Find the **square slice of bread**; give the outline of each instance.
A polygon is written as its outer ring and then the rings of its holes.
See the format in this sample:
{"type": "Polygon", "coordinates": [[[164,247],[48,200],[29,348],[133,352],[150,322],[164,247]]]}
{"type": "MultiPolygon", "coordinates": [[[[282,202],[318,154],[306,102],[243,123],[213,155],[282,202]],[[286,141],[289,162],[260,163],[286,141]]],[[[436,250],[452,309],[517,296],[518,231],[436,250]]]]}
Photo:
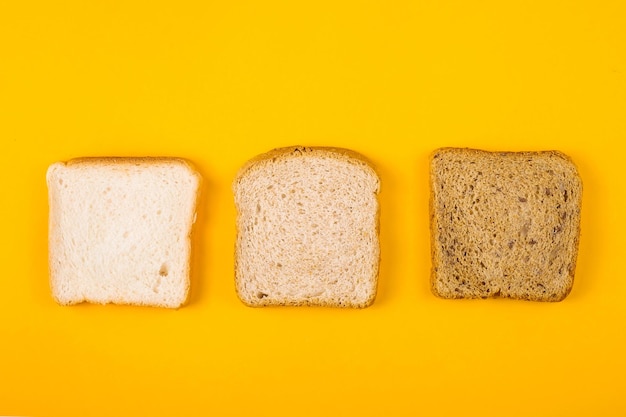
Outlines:
{"type": "Polygon", "coordinates": [[[253,159],[241,168],[233,184],[237,216],[236,263],[235,267],[236,287],[240,299],[249,306],[286,305],[308,305],[342,307],[367,307],[375,299],[379,264],[378,205],[379,178],[371,164],[360,155],[349,150],[332,148],[289,147],[277,149],[253,159]]]}
{"type": "Polygon", "coordinates": [[[49,196],[49,261],[51,290],[55,300],[64,306],[82,302],[128,304],[177,308],[186,301],[190,283],[190,236],[195,217],[196,203],[200,180],[199,174],[184,160],[171,158],[84,158],[51,165],[46,173],[49,196]]]}
{"type": "Polygon", "coordinates": [[[431,208],[432,270],[431,285],[433,293],[443,298],[477,298],[500,297],[539,301],[560,301],[568,295],[573,285],[579,239],[582,184],[574,163],[565,155],[557,151],[535,152],[491,152],[469,149],[444,148],[434,152],[430,162],[431,208]]]}

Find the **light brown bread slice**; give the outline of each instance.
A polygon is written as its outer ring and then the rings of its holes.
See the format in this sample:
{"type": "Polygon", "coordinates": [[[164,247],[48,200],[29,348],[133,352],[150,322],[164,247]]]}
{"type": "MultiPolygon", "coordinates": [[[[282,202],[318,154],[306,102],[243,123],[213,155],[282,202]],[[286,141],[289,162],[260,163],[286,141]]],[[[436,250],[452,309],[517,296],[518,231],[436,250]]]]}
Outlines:
{"type": "Polygon", "coordinates": [[[51,165],[47,173],[49,196],[49,264],[52,295],[59,304],[68,305],[82,302],[130,304],[176,308],[185,302],[189,288],[190,252],[190,234],[195,218],[195,210],[200,181],[200,177],[186,161],[172,158],[84,158],[51,165]]]}
{"type": "Polygon", "coordinates": [[[357,153],[345,149],[325,148],[290,147],[271,151],[248,162],[239,172],[233,184],[235,202],[238,213],[237,218],[236,259],[235,271],[237,292],[241,300],[249,306],[288,305],[308,305],[346,307],[365,307],[372,303],[376,294],[379,260],[378,213],[379,178],[369,162],[357,153]]]}
{"type": "Polygon", "coordinates": [[[433,153],[430,166],[431,202],[432,275],[431,282],[433,293],[443,298],[473,298],[504,297],[540,301],[560,301],[568,295],[573,285],[579,238],[582,184],[575,165],[568,157],[557,151],[537,152],[491,152],[469,149],[443,148],[433,153]]]}

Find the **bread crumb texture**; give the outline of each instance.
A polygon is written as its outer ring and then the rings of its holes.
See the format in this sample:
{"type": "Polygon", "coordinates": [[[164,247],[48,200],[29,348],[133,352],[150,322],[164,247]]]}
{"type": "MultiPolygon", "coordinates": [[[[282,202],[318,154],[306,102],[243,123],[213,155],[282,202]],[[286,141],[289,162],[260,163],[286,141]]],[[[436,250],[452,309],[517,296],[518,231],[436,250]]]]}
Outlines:
{"type": "Polygon", "coordinates": [[[446,298],[477,298],[500,297],[540,301],[560,301],[568,295],[573,285],[579,239],[582,184],[575,165],[568,157],[557,151],[535,152],[490,152],[468,149],[444,148],[433,153],[430,164],[431,202],[432,275],[430,284],[435,295],[446,298]]]}
{"type": "Polygon", "coordinates": [[[249,306],[286,305],[308,305],[346,307],[366,307],[375,299],[380,255],[378,232],[378,205],[379,178],[371,165],[360,155],[349,150],[329,148],[291,147],[278,149],[257,157],[242,167],[233,184],[234,195],[237,212],[236,264],[235,268],[236,286],[240,299],[249,306]]]}
{"type": "Polygon", "coordinates": [[[189,288],[190,235],[195,216],[195,209],[200,177],[186,161],[172,158],[85,158],[51,165],[46,173],[49,196],[49,261],[51,290],[56,301],[64,306],[81,302],[131,304],[177,308],[185,302],[189,288]]]}

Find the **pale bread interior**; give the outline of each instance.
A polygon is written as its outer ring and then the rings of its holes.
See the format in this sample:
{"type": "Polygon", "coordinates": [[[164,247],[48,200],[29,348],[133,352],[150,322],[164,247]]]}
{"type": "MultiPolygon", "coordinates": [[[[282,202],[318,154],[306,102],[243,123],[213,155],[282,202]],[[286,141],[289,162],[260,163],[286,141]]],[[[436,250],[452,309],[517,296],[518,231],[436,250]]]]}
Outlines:
{"type": "Polygon", "coordinates": [[[200,177],[185,161],[175,159],[131,158],[93,158],[53,164],[48,168],[47,179],[49,194],[49,259],[52,295],[59,303],[65,305],[83,302],[148,305],[175,308],[183,304],[188,296],[190,265],[190,234],[195,217],[196,203],[200,177]]]}

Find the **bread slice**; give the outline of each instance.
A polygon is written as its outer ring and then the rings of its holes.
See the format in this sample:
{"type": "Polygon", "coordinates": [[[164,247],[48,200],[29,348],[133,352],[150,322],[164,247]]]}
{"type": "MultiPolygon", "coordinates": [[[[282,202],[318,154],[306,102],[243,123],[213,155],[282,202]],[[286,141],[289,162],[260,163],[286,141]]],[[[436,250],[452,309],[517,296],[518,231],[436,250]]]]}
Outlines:
{"type": "Polygon", "coordinates": [[[190,234],[195,218],[195,210],[200,181],[200,177],[186,161],[170,158],[84,158],[51,165],[46,173],[49,193],[49,264],[52,295],[59,304],[68,305],[83,302],[129,304],[177,308],[185,302],[189,290],[190,254],[190,234]]]}
{"type": "Polygon", "coordinates": [[[491,152],[469,149],[446,148],[437,150],[432,156],[430,167],[431,195],[432,290],[436,295],[446,298],[475,298],[500,297],[539,301],[560,301],[568,295],[573,285],[579,239],[582,184],[574,163],[562,153],[556,151],[538,152],[491,152]]]}
{"type": "Polygon", "coordinates": [[[332,148],[289,147],[274,150],[252,160],[242,167],[232,184],[237,212],[236,263],[235,267],[236,287],[240,299],[249,306],[286,305],[308,305],[342,307],[366,307],[372,303],[376,293],[379,262],[378,213],[379,179],[371,164],[360,155],[349,150],[332,148]]]}

